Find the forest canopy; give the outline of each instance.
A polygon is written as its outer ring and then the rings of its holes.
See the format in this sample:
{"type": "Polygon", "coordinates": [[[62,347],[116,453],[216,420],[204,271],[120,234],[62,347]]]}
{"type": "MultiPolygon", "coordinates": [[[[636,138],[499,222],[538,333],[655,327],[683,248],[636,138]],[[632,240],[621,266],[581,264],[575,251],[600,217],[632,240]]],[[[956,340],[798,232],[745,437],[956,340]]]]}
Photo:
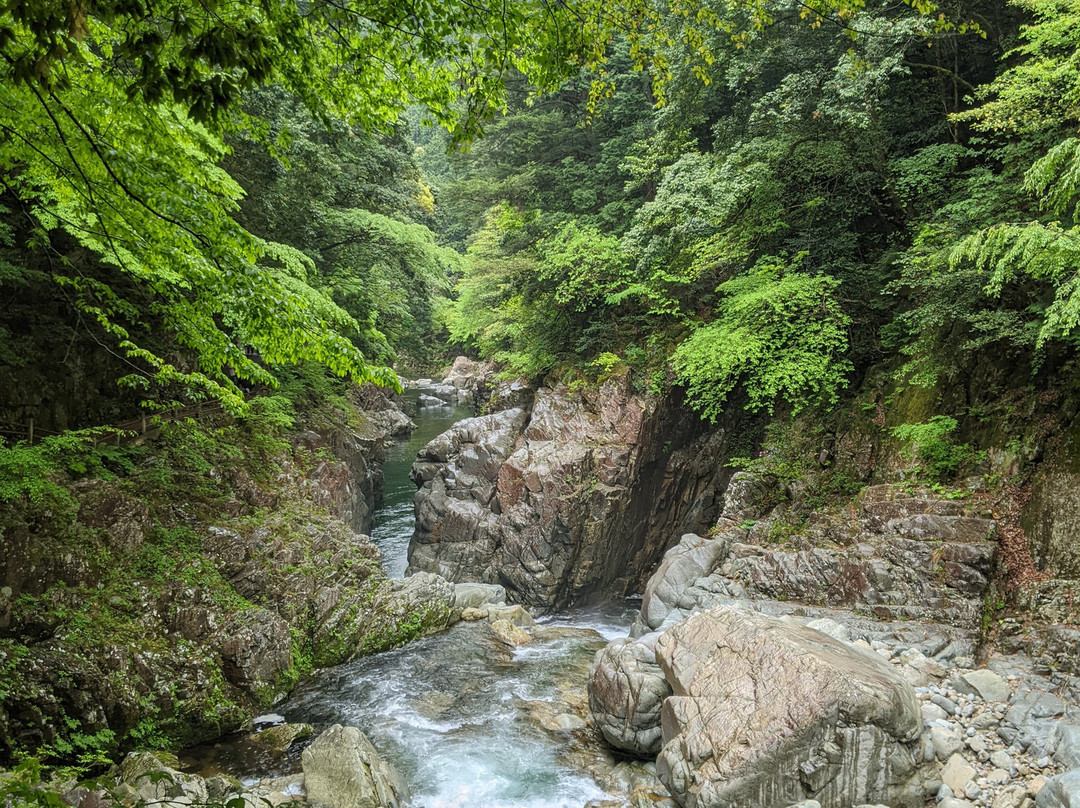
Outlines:
{"type": "MultiPolygon", "coordinates": [[[[960,374],[984,351],[1038,372],[1072,357],[1080,302],[1077,275],[1076,3],[1031,0],[899,5],[853,0],[745,0],[731,3],[570,0],[503,4],[374,2],[146,3],[136,0],[61,5],[40,1],[7,5],[0,23],[0,173],[0,288],[8,304],[0,360],[13,377],[25,378],[34,352],[67,366],[83,351],[107,357],[93,373],[122,382],[132,402],[162,406],[210,396],[239,412],[251,384],[275,385],[285,367],[314,361],[333,373],[395,386],[393,367],[431,367],[448,347],[497,360],[511,373],[599,376],[626,367],[643,388],[681,386],[701,413],[715,419],[737,388],[753,408],[829,406],[869,367],[886,365],[901,383],[931,386],[960,374]]],[[[55,394],[16,388],[3,408],[26,412],[55,394]]],[[[55,424],[102,422],[87,410],[55,424]]]]}
{"type": "MultiPolygon", "coordinates": [[[[146,390],[151,384],[218,398],[234,409],[243,405],[237,382],[274,383],[271,367],[313,359],[337,374],[396,386],[396,375],[381,363],[393,354],[388,342],[418,316],[402,298],[389,322],[372,324],[371,298],[429,297],[454,259],[436,246],[426,227],[403,211],[322,198],[318,187],[301,191],[306,206],[325,204],[319,244],[283,238],[274,227],[245,227],[244,196],[267,189],[241,185],[234,175],[253,174],[229,155],[238,144],[261,144],[283,169],[310,158],[309,176],[341,157],[367,157],[398,131],[405,110],[418,107],[425,121],[443,126],[452,145],[470,142],[505,104],[506,76],[523,75],[536,92],[551,91],[583,67],[600,65],[616,28],[633,41],[641,65],[648,61],[645,6],[615,10],[596,2],[511,4],[360,2],[97,2],[62,4],[40,0],[7,4],[0,22],[0,129],[5,211],[16,221],[0,233],[9,252],[1,278],[7,287],[28,289],[45,278],[59,286],[62,298],[129,367],[121,383],[146,390]],[[295,149],[291,139],[321,140],[322,155],[295,149]],[[416,285],[385,282],[395,271],[416,278],[416,285]],[[365,148],[347,146],[355,136],[365,148]]],[[[402,164],[376,181],[412,184],[415,207],[430,209],[430,191],[402,164]]]]}

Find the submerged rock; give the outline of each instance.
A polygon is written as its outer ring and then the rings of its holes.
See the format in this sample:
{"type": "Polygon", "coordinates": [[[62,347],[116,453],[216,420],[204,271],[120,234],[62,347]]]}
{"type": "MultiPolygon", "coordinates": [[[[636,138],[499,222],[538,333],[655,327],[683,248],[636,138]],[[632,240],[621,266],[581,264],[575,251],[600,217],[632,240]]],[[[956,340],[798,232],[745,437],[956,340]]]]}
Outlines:
{"type": "Polygon", "coordinates": [[[357,728],[334,725],[315,739],[301,756],[308,803],[329,808],[398,808],[408,801],[408,793],[402,780],[394,768],[381,757],[362,732],[357,728]]]}
{"type": "Polygon", "coordinates": [[[311,724],[303,723],[282,723],[263,729],[248,736],[250,742],[258,746],[264,747],[276,753],[282,753],[289,749],[295,742],[311,737],[313,733],[313,728],[311,724]]]}

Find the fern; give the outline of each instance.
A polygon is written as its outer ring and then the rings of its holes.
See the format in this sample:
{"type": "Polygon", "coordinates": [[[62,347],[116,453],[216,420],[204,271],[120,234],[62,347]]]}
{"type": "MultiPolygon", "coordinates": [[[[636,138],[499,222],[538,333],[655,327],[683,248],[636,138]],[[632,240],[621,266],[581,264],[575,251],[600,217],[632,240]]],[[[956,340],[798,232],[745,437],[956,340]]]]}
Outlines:
{"type": "Polygon", "coordinates": [[[984,291],[990,296],[999,297],[1006,286],[1029,278],[1050,283],[1053,287],[1054,300],[1045,308],[1035,347],[1040,348],[1050,339],[1070,337],[1080,322],[1080,291],[1077,273],[1080,268],[1080,228],[1063,229],[1058,221],[1047,224],[1031,222],[1024,224],[1004,224],[984,229],[962,240],[949,254],[949,265],[954,269],[967,260],[990,275],[984,291]]]}

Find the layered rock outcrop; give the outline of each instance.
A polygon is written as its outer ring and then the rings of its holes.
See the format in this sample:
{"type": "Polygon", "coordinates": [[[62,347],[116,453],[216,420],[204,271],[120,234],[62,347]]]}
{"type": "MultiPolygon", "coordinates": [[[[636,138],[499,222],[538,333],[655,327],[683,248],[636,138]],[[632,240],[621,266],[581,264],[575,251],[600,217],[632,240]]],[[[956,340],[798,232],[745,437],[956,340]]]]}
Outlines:
{"type": "Polygon", "coordinates": [[[409,550],[410,570],[430,570],[453,580],[474,580],[505,585],[511,599],[542,608],[558,608],[598,590],[623,594],[638,588],[659,559],[670,536],[688,529],[703,529],[716,518],[720,492],[731,474],[722,465],[733,430],[731,423],[714,428],[689,415],[676,400],[661,402],[634,392],[626,375],[590,391],[572,392],[563,385],[535,390],[510,386],[492,396],[488,408],[506,407],[460,423],[422,449],[412,474],[420,489],[416,497],[417,529],[409,550]]]}
{"type": "Polygon", "coordinates": [[[667,554],[646,588],[640,617],[634,629],[636,636],[671,626],[695,611],[744,599],[795,601],[822,606],[855,608],[883,619],[925,619],[969,626],[976,623],[995,560],[997,523],[953,500],[944,500],[925,490],[906,491],[889,485],[867,487],[845,514],[814,513],[804,535],[777,532],[773,513],[787,497],[774,482],[739,472],[726,491],[724,512],[708,538],[687,534],[667,554]]]}
{"type": "MultiPolygon", "coordinates": [[[[982,495],[947,500],[931,491],[900,485],[868,486],[847,505],[800,510],[801,484],[781,485],[769,477],[739,473],[727,488],[723,513],[707,536],[687,534],[666,555],[648,584],[630,638],[613,642],[597,654],[589,677],[590,706],[596,726],[610,745],[638,757],[655,758],[658,772],[680,805],[698,808],[748,805],[841,808],[865,802],[913,806],[934,795],[942,808],[1027,808],[1070,805],[1076,799],[1074,737],[1080,738],[1080,682],[1072,673],[1068,623],[1019,632],[1001,623],[1002,652],[1031,651],[1013,641],[1022,632],[1030,645],[1060,634],[1061,644],[1031,656],[994,655],[977,663],[976,646],[1001,528],[985,509],[982,495]]],[[[1040,582],[1035,607],[1048,619],[1072,619],[1068,582],[1040,582]]]]}

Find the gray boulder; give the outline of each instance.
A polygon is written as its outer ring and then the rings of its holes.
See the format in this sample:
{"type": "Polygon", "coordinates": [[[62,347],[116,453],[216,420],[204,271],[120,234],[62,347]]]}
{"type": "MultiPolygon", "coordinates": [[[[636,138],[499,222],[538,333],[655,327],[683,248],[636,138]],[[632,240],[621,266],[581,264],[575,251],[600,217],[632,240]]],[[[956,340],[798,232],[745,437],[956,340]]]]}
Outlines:
{"type": "Polygon", "coordinates": [[[666,624],[670,617],[676,617],[676,622],[686,616],[679,607],[694,603],[684,595],[698,580],[711,574],[714,569],[728,553],[729,543],[726,538],[706,539],[694,534],[684,534],[676,546],[667,551],[660,566],[650,579],[646,587],[642,602],[640,622],[654,629],[666,624]]]}
{"type": "Polygon", "coordinates": [[[1018,745],[1034,757],[1042,757],[1051,751],[1051,736],[1060,718],[1065,712],[1066,706],[1060,697],[1050,692],[1026,684],[1014,694],[1009,703],[1009,707],[998,730],[998,734],[1006,743],[1018,745]]]}
{"type": "Polygon", "coordinates": [[[661,708],[664,700],[671,695],[672,691],[655,659],[655,644],[659,634],[654,633],[636,640],[620,640],[611,643],[597,653],[589,676],[588,687],[590,709],[603,736],[612,746],[642,757],[651,757],[661,749],[661,708]]]}
{"type": "Polygon", "coordinates": [[[1038,792],[1035,799],[1036,808],[1080,808],[1080,768],[1050,778],[1038,792]]]}
{"type": "Polygon", "coordinates": [[[408,793],[402,780],[392,766],[381,758],[363,733],[356,728],[334,725],[319,736],[302,754],[302,764],[308,803],[329,808],[397,808],[407,801],[408,793]]]}
{"type": "Polygon", "coordinates": [[[663,747],[657,759],[657,773],[676,799],[688,808],[779,808],[811,797],[827,807],[881,802],[897,808],[923,805],[921,718],[913,688],[879,656],[790,621],[722,606],[693,616],[662,635],[656,643],[656,658],[674,694],[662,703],[663,747]]]}
{"type": "Polygon", "coordinates": [[[1010,690],[1006,681],[998,674],[986,669],[981,669],[959,675],[952,683],[952,687],[959,692],[970,695],[976,695],[986,701],[1003,702],[1009,700],[1010,690]]]}
{"type": "Polygon", "coordinates": [[[460,612],[467,608],[479,608],[494,604],[501,604],[506,602],[506,595],[505,588],[497,584],[486,584],[467,582],[454,584],[454,598],[452,607],[455,612],[460,612]]]}
{"type": "Polygon", "coordinates": [[[117,784],[130,787],[141,801],[164,806],[185,805],[193,802],[204,803],[209,799],[206,783],[200,776],[180,772],[176,761],[168,756],[149,752],[136,752],[128,755],[115,771],[117,784]]]}
{"type": "Polygon", "coordinates": [[[1080,725],[1069,723],[1063,721],[1056,726],[1053,732],[1052,741],[1054,748],[1054,759],[1061,766],[1066,769],[1080,768],[1080,725]]]}

